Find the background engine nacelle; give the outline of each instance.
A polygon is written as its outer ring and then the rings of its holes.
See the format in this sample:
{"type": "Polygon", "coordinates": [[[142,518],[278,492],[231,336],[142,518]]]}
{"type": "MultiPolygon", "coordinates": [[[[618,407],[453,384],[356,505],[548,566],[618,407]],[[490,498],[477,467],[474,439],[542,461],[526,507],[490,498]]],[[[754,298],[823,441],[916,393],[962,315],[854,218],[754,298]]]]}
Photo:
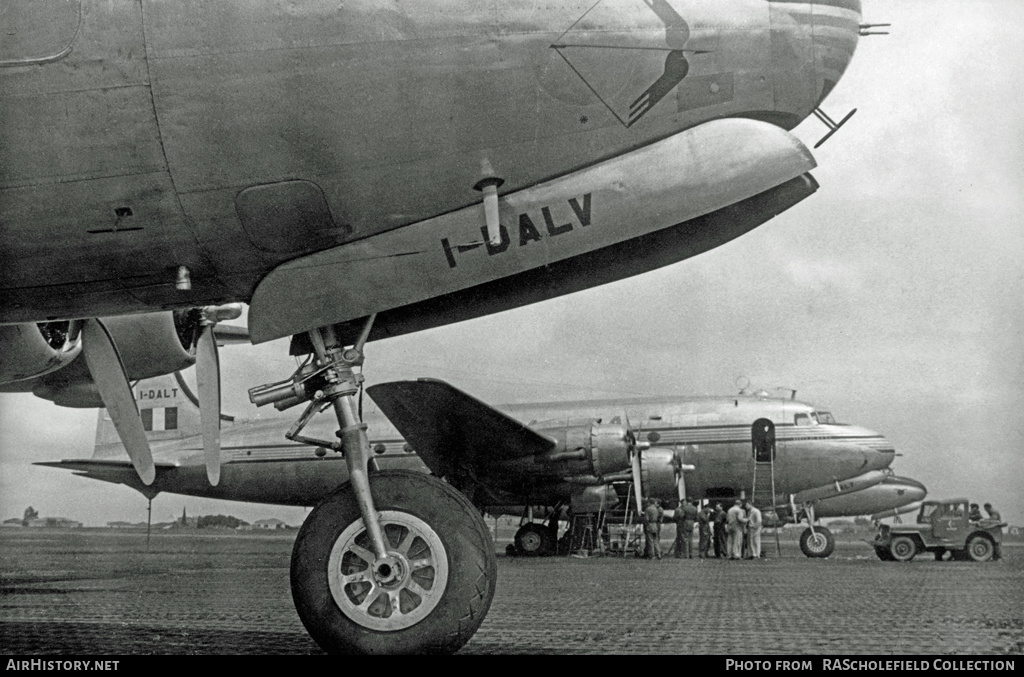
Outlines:
{"type": "Polygon", "coordinates": [[[672,497],[673,501],[677,494],[677,473],[674,449],[653,447],[642,452],[641,460],[642,495],[661,498],[672,497]]]}
{"type": "Polygon", "coordinates": [[[545,463],[566,462],[566,472],[591,473],[598,477],[628,469],[630,465],[630,450],[633,444],[633,439],[628,429],[624,425],[604,424],[589,421],[585,423],[537,430],[557,441],[557,447],[538,459],[545,463]]]}

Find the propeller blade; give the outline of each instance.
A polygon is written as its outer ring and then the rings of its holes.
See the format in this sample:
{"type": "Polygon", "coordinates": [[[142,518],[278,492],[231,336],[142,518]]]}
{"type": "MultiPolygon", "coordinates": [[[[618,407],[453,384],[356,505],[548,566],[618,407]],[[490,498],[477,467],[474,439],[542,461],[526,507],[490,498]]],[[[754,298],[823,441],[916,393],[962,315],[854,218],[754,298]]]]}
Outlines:
{"type": "Polygon", "coordinates": [[[677,482],[677,499],[681,502],[686,500],[686,493],[683,464],[683,458],[681,450],[677,446],[673,448],[673,454],[672,463],[677,482]]]}
{"type": "Polygon", "coordinates": [[[642,495],[641,461],[639,450],[634,450],[631,456],[631,466],[638,514],[643,514],[642,495]]]}
{"type": "Polygon", "coordinates": [[[85,321],[82,331],[82,351],[91,376],[134,467],[143,483],[148,486],[155,480],[155,470],[152,454],[134,396],[120,355],[109,333],[103,324],[96,318],[85,321]]]}
{"type": "Polygon", "coordinates": [[[220,478],[220,429],[221,395],[220,370],[217,342],[212,325],[208,324],[203,327],[196,345],[197,386],[206,468],[209,481],[212,486],[217,486],[220,478]]]}

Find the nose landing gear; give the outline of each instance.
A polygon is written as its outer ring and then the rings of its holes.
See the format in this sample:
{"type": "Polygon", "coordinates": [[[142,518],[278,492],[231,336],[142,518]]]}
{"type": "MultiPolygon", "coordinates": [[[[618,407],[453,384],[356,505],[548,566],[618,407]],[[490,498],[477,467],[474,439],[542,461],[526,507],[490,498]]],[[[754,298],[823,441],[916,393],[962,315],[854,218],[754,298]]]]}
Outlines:
{"type": "Polygon", "coordinates": [[[273,403],[282,410],[309,400],[307,408],[285,437],[345,454],[350,480],[311,512],[299,532],[292,554],[291,583],[294,602],[304,626],[318,644],[328,652],[390,653],[452,652],[464,645],[480,625],[493,599],[496,577],[495,549],[484,521],[468,499],[448,484],[427,475],[405,471],[367,472],[370,455],[365,424],[357,419],[355,397],[363,377],[352,370],[363,363],[362,349],[374,320],[371,315],[354,348],[341,346],[331,326],[309,332],[315,355],[288,380],[250,390],[250,399],[258,405],[273,403]],[[332,407],[340,425],[337,442],[305,437],[300,433],[314,415],[332,407]]]}

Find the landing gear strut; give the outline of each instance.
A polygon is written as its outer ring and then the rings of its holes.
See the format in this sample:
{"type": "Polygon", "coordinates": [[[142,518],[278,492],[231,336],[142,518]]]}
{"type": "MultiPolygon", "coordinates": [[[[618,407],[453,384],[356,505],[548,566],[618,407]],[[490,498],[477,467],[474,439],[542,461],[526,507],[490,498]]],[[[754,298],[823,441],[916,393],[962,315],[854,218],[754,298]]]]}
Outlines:
{"type": "Polygon", "coordinates": [[[301,621],[320,646],[330,652],[399,653],[450,652],[459,649],[479,627],[493,599],[496,577],[495,551],[484,520],[463,495],[444,482],[422,474],[398,471],[368,473],[370,454],[365,425],[357,418],[355,397],[363,377],[352,370],[363,363],[362,349],[373,325],[371,315],[354,347],[346,349],[337,339],[333,326],[309,332],[315,355],[288,380],[252,389],[249,398],[257,405],[272,403],[280,410],[308,401],[306,409],[285,437],[306,444],[333,449],[345,455],[350,480],[310,513],[299,533],[292,553],[291,578],[293,596],[301,621]],[[301,431],[315,415],[332,407],[339,423],[338,442],[302,436],[301,431]]]}
{"type": "Polygon", "coordinates": [[[827,558],[833,553],[835,546],[834,537],[826,527],[814,525],[815,518],[813,505],[809,504],[804,506],[808,522],[808,527],[801,535],[799,541],[802,552],[809,558],[827,558]]]}

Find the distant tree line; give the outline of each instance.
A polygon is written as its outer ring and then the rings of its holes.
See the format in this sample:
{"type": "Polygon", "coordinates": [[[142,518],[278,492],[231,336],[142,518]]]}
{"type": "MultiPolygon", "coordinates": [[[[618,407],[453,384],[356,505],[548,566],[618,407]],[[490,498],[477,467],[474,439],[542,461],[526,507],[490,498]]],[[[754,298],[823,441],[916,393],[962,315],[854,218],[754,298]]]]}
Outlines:
{"type": "Polygon", "coordinates": [[[238,528],[240,526],[249,526],[248,522],[239,519],[233,516],[223,515],[206,515],[198,517],[196,525],[197,528],[218,527],[238,528]]]}

